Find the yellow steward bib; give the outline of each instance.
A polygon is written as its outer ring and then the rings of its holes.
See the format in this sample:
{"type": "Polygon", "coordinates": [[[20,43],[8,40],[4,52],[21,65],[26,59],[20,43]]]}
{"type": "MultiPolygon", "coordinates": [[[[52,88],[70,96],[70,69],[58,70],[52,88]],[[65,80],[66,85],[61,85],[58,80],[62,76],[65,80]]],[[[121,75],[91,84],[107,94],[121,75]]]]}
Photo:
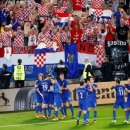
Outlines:
{"type": "Polygon", "coordinates": [[[18,65],[14,67],[14,80],[25,80],[25,76],[24,65],[18,65]]]}
{"type": "MultiPolygon", "coordinates": [[[[87,73],[88,72],[85,72],[88,65],[92,65],[89,63],[85,65],[83,73],[83,79],[84,79],[88,78],[86,77],[87,73]]],[[[88,76],[91,77],[92,76],[89,71],[88,76]]]]}

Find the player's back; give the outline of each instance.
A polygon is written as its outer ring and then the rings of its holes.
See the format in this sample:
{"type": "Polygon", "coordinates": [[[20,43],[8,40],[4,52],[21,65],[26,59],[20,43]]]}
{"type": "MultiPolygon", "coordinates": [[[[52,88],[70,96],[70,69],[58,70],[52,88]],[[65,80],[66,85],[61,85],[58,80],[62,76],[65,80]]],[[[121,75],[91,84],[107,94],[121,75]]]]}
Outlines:
{"type": "Polygon", "coordinates": [[[78,99],[80,101],[78,102],[83,101],[87,101],[87,89],[84,87],[81,87],[77,88],[78,99]]]}
{"type": "Polygon", "coordinates": [[[125,86],[123,85],[116,85],[114,88],[116,92],[116,100],[119,101],[125,101],[125,86]]]}
{"type": "Polygon", "coordinates": [[[60,86],[58,82],[57,82],[53,84],[54,90],[54,98],[56,99],[57,98],[61,98],[60,93],[60,86]]]}
{"type": "Polygon", "coordinates": [[[51,82],[48,80],[42,80],[40,84],[41,87],[42,85],[42,93],[45,94],[49,92],[47,91],[51,89],[50,88],[51,82]]]}
{"type": "MultiPolygon", "coordinates": [[[[130,93],[127,93],[127,101],[130,101],[130,93]]],[[[128,90],[130,90],[130,85],[128,84],[126,85],[125,85],[128,90]]]]}

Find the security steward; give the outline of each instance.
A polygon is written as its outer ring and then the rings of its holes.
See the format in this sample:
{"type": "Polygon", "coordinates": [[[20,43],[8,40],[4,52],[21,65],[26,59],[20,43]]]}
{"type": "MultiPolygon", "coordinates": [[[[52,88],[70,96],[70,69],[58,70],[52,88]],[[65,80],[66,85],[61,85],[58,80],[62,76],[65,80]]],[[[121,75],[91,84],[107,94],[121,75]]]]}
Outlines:
{"type": "Polygon", "coordinates": [[[22,66],[22,60],[20,59],[18,59],[18,65],[14,66],[14,76],[15,84],[15,88],[24,87],[25,73],[25,68],[23,64],[22,66]]]}
{"type": "Polygon", "coordinates": [[[109,56],[106,55],[105,58],[105,62],[103,62],[101,66],[101,70],[103,75],[103,81],[105,82],[109,81],[113,81],[113,72],[115,69],[114,64],[113,63],[109,61],[109,56]]]}
{"type": "Polygon", "coordinates": [[[4,63],[2,68],[4,69],[0,72],[0,88],[3,89],[9,89],[10,84],[10,80],[12,76],[12,73],[11,72],[7,70],[7,65],[5,64],[4,63]]]}
{"type": "Polygon", "coordinates": [[[85,57],[84,60],[85,66],[83,72],[83,78],[85,81],[86,83],[87,81],[87,79],[88,81],[90,77],[95,76],[93,74],[91,62],[90,64],[88,57],[85,57]]]}
{"type": "Polygon", "coordinates": [[[60,60],[59,65],[55,66],[54,69],[54,73],[55,71],[57,75],[57,79],[59,79],[60,74],[63,73],[65,77],[66,78],[67,78],[68,68],[64,63],[62,60],[60,60]]]}

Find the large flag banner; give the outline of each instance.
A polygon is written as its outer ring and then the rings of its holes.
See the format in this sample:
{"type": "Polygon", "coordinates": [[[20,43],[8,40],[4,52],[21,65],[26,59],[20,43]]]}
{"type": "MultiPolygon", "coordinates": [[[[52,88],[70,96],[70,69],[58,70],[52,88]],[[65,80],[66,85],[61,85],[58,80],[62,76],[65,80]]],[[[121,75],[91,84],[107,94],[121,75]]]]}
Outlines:
{"type": "Polygon", "coordinates": [[[112,13],[113,13],[111,9],[103,8],[90,8],[89,11],[89,15],[94,15],[96,18],[96,22],[100,22],[102,19],[107,22],[108,21],[111,19],[112,13]]]}
{"type": "Polygon", "coordinates": [[[82,10],[82,5],[81,0],[72,0],[73,4],[73,10],[82,10]]]}
{"type": "Polygon", "coordinates": [[[67,45],[65,48],[65,62],[69,69],[68,76],[66,77],[71,78],[73,77],[74,78],[80,77],[79,76],[78,61],[78,58],[77,45],[75,44],[70,44],[72,45],[67,45]]]}
{"type": "Polygon", "coordinates": [[[126,66],[126,64],[128,61],[128,53],[129,55],[128,48],[128,43],[125,41],[118,41],[120,42],[114,41],[106,41],[106,55],[109,55],[111,60],[116,63],[123,64],[121,65],[126,66]]]}

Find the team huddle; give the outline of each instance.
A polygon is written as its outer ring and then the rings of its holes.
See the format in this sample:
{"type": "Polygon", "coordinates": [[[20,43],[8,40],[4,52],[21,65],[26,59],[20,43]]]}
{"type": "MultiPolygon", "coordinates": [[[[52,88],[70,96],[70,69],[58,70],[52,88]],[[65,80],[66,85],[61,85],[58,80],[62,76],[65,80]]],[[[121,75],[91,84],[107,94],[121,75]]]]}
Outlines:
{"type": "MultiPolygon", "coordinates": [[[[52,114],[53,106],[54,108],[54,113],[53,111],[54,117],[53,121],[54,120],[58,120],[58,111],[60,111],[62,115],[61,119],[63,119],[67,117],[67,108],[66,103],[68,102],[72,115],[72,118],[75,118],[74,109],[72,105],[72,98],[71,93],[68,86],[69,85],[68,81],[64,78],[64,74],[62,73],[61,73],[58,81],[57,82],[56,78],[50,75],[48,75],[44,77],[43,74],[40,73],[38,76],[38,80],[36,81],[35,86],[36,89],[34,95],[34,99],[36,103],[36,116],[37,118],[42,117],[46,119],[50,119],[52,114]],[[53,88],[50,87],[53,86],[53,88]],[[43,110],[43,115],[42,113],[43,110]],[[43,109],[42,107],[43,105],[43,109]]],[[[80,81],[80,85],[79,86],[76,90],[77,90],[78,100],[79,106],[79,110],[77,120],[77,126],[79,123],[80,117],[83,110],[84,118],[84,125],[89,125],[89,118],[90,108],[92,107],[94,111],[94,122],[96,122],[97,114],[97,108],[96,110],[97,105],[96,92],[98,88],[98,85],[94,83],[94,78],[92,77],[90,77],[88,81],[87,79],[87,83],[84,83],[84,81],[80,81]]],[[[128,80],[128,84],[124,86],[125,85],[120,85],[120,80],[118,79],[116,80],[116,84],[112,91],[115,91],[116,93],[116,100],[114,104],[113,113],[113,119],[112,123],[115,123],[116,121],[116,110],[120,105],[125,112],[126,120],[123,122],[129,123],[130,109],[130,77],[128,80]],[[125,102],[125,91],[127,94],[127,102],[125,102]]]]}

